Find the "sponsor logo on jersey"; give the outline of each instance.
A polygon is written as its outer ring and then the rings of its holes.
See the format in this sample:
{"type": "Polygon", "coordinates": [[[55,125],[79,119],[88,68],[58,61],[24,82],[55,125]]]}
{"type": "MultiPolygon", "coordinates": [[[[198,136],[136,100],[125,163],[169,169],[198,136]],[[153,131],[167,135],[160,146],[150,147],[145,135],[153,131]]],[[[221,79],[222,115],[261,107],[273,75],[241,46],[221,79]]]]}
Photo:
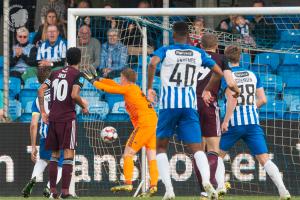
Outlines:
{"type": "Polygon", "coordinates": [[[175,55],[182,56],[193,56],[193,51],[189,50],[176,50],[175,53],[175,55]]]}
{"type": "Polygon", "coordinates": [[[237,77],[244,77],[249,76],[249,73],[245,71],[241,71],[243,72],[234,72],[234,75],[237,77]]]}

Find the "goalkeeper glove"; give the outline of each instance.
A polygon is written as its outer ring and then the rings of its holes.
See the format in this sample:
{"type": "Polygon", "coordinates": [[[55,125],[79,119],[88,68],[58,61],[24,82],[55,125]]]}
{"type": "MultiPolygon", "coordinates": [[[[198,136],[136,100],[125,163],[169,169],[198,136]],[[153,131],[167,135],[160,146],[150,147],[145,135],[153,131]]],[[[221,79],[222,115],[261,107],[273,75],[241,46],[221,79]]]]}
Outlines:
{"type": "Polygon", "coordinates": [[[84,78],[90,82],[92,84],[100,78],[100,77],[97,76],[97,73],[94,69],[93,71],[90,67],[90,69],[85,69],[82,73],[84,78]]]}

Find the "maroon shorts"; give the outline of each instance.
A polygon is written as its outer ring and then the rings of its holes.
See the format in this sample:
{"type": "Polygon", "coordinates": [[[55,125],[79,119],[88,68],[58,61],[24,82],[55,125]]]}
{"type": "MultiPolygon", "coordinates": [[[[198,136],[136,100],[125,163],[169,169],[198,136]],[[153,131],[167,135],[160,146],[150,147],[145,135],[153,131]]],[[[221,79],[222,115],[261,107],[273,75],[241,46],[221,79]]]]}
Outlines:
{"type": "Polygon", "coordinates": [[[221,136],[221,128],[220,116],[219,114],[220,110],[216,102],[212,105],[211,104],[208,108],[206,105],[198,104],[198,108],[199,118],[202,134],[203,137],[217,137],[221,136]]]}
{"type": "Polygon", "coordinates": [[[46,139],[46,146],[45,146],[47,150],[52,150],[57,151],[55,150],[70,149],[74,149],[77,145],[77,138],[76,123],[76,119],[65,122],[55,122],[51,121],[49,122],[48,133],[46,139]]]}

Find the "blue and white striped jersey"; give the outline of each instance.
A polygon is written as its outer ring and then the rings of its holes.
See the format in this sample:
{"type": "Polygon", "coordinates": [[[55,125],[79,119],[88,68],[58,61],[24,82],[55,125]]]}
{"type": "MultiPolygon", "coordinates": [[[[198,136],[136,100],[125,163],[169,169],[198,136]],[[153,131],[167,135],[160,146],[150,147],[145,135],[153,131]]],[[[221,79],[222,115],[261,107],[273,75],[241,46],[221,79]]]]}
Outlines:
{"type": "Polygon", "coordinates": [[[198,77],[201,75],[200,72],[205,67],[211,68],[215,65],[215,61],[212,60],[203,50],[193,46],[186,44],[174,44],[176,45],[165,46],[158,49],[154,52],[154,56],[158,56],[162,62],[160,74],[161,82],[160,109],[177,108],[190,108],[197,109],[197,104],[196,89],[198,77]]]}
{"type": "MultiPolygon", "coordinates": [[[[46,138],[48,131],[48,125],[43,122],[41,118],[40,128],[39,129],[39,133],[41,137],[42,138],[46,138]]],[[[50,89],[46,90],[44,98],[44,107],[47,114],[49,114],[49,108],[48,103],[50,100],[50,89]]],[[[36,113],[40,114],[40,108],[38,100],[38,98],[37,97],[35,101],[33,101],[32,108],[32,115],[36,114],[36,113]]]]}
{"type": "MultiPolygon", "coordinates": [[[[241,67],[232,67],[232,73],[235,80],[241,92],[241,93],[237,100],[237,105],[231,118],[229,124],[229,126],[235,126],[244,125],[255,124],[259,125],[259,118],[257,110],[256,101],[256,91],[257,89],[262,87],[262,85],[258,76],[251,71],[245,69],[241,67]]],[[[227,86],[227,85],[224,79],[222,79],[222,89],[225,90],[227,86]]]]}
{"type": "Polygon", "coordinates": [[[66,54],[67,46],[66,41],[65,41],[59,37],[58,38],[54,45],[52,47],[50,44],[48,40],[47,40],[40,45],[37,52],[37,56],[36,60],[48,60],[52,62],[56,62],[60,61],[65,58],[66,58],[66,54]]]}

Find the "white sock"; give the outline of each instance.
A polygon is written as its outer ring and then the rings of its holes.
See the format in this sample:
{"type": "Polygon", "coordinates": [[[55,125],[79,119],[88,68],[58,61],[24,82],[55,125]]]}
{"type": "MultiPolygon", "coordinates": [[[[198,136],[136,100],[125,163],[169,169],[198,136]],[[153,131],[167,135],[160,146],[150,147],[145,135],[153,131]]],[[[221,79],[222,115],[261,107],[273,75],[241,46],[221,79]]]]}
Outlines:
{"type": "Polygon", "coordinates": [[[222,189],[225,188],[225,168],[223,160],[221,157],[218,157],[218,163],[215,176],[217,182],[218,188],[218,189],[222,189]]]}
{"type": "Polygon", "coordinates": [[[170,167],[167,155],[166,153],[158,153],[156,157],[158,168],[159,174],[166,188],[166,191],[172,191],[173,193],[173,188],[170,175],[170,167]]]}
{"type": "Polygon", "coordinates": [[[265,163],[264,168],[276,186],[279,192],[280,196],[285,195],[287,192],[286,188],[283,182],[281,175],[277,166],[270,160],[269,160],[265,163]]]}
{"type": "MultiPolygon", "coordinates": [[[[62,176],[62,167],[58,167],[57,179],[56,183],[58,184],[62,176]]],[[[50,183],[48,180],[47,187],[50,188],[50,183]]]]}
{"type": "Polygon", "coordinates": [[[197,151],[194,155],[195,161],[200,173],[202,178],[202,182],[203,186],[210,184],[210,168],[208,162],[208,160],[206,154],[202,151],[197,151]]]}
{"type": "Polygon", "coordinates": [[[34,167],[33,171],[32,176],[31,178],[36,177],[40,175],[44,172],[45,169],[48,164],[45,160],[40,159],[38,160],[37,160],[34,166],[34,167]]]}

